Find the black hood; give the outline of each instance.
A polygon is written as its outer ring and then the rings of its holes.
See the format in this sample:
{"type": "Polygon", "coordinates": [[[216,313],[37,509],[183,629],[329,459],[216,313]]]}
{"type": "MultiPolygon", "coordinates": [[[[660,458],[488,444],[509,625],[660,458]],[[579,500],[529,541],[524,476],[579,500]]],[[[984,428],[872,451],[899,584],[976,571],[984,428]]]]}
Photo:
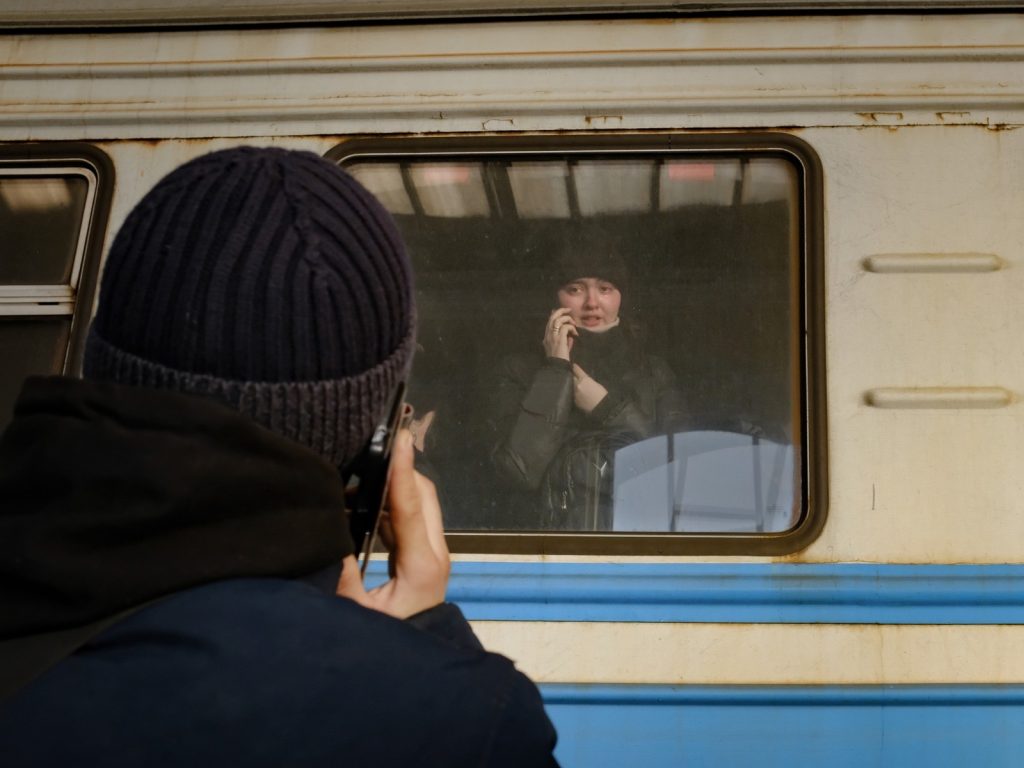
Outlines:
{"type": "Polygon", "coordinates": [[[353,550],[344,513],[344,485],[336,469],[309,449],[261,427],[230,408],[199,397],[105,383],[62,378],[29,378],[14,408],[14,417],[0,442],[0,639],[84,624],[184,588],[234,577],[299,577],[336,563],[353,550]]]}

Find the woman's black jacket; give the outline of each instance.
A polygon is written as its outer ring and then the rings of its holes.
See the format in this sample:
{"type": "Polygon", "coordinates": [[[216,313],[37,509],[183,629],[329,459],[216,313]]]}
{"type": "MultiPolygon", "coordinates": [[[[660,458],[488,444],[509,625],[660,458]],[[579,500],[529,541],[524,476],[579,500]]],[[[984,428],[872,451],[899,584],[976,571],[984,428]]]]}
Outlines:
{"type": "Polygon", "coordinates": [[[495,388],[495,410],[500,438],[493,455],[494,464],[504,479],[521,488],[538,489],[562,448],[584,433],[616,434],[629,441],[637,441],[672,429],[684,416],[683,398],[676,386],[675,375],[662,359],[644,353],[633,334],[617,328],[600,335],[583,333],[574,346],[573,359],[608,390],[608,395],[588,415],[575,407],[572,363],[558,358],[545,358],[539,354],[511,356],[503,360],[495,388]]]}

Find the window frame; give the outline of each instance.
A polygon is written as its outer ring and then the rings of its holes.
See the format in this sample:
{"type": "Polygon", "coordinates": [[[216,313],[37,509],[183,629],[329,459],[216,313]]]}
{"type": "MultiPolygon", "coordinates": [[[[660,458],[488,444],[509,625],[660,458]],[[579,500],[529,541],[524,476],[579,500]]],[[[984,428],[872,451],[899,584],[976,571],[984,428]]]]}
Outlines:
{"type": "Polygon", "coordinates": [[[115,179],[113,164],[104,152],[91,144],[72,142],[42,142],[32,143],[0,144],[0,178],[7,176],[81,176],[89,185],[68,282],[63,284],[18,285],[0,284],[0,317],[21,318],[46,316],[70,318],[69,338],[61,373],[65,375],[76,375],[80,372],[86,336],[91,318],[98,281],[102,251],[109,219],[115,179]]]}
{"type": "Polygon", "coordinates": [[[445,533],[453,554],[661,556],[690,555],[785,555],[804,549],[820,535],[826,520],[828,503],[825,362],[823,175],[820,160],[811,145],[794,135],[776,132],[729,133],[579,134],[403,136],[350,138],[330,149],[324,157],[340,166],[359,160],[442,159],[475,161],[519,155],[562,157],[607,155],[611,156],[735,154],[740,158],[756,155],[786,156],[797,168],[798,301],[799,397],[792,406],[799,411],[801,502],[798,525],[781,533],[642,533],[563,531],[474,531],[445,533]]]}

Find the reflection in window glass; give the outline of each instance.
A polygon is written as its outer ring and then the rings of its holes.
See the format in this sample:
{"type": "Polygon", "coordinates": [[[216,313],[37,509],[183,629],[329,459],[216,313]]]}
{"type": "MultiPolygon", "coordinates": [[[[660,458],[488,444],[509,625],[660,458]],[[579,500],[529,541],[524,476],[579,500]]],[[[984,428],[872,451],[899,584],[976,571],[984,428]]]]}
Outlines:
{"type": "Polygon", "coordinates": [[[470,163],[360,158],[348,166],[363,179],[386,178],[376,172],[400,167],[414,181],[423,211],[413,214],[392,207],[416,261],[420,328],[409,397],[417,412],[418,465],[438,482],[449,530],[505,530],[712,533],[780,532],[794,526],[802,508],[799,405],[800,313],[793,303],[800,274],[797,225],[797,172],[786,155],[746,157],[738,151],[632,156],[625,152],[576,157],[509,153],[470,163]],[[428,208],[428,188],[440,192],[428,208]]]}
{"type": "Polygon", "coordinates": [[[440,217],[463,217],[484,216],[489,213],[489,206],[482,180],[481,168],[477,165],[459,164],[430,164],[414,165],[410,172],[417,196],[426,215],[440,217]]]}
{"type": "Polygon", "coordinates": [[[26,167],[0,167],[0,286],[0,430],[10,419],[12,406],[24,378],[29,375],[59,373],[64,369],[80,263],[79,252],[84,240],[82,231],[90,199],[90,182],[85,173],[50,168],[36,172],[26,167]]]}
{"type": "Polygon", "coordinates": [[[570,205],[568,189],[569,174],[567,164],[548,163],[512,163],[507,171],[518,215],[524,218],[568,218],[570,214],[570,205]]]}
{"type": "Polygon", "coordinates": [[[652,175],[654,171],[653,163],[634,161],[582,161],[574,167],[575,189],[582,216],[648,211],[651,205],[652,175]]]}
{"type": "Polygon", "coordinates": [[[70,317],[0,317],[0,360],[4,361],[3,372],[0,376],[0,432],[6,427],[12,415],[11,410],[24,378],[31,375],[50,375],[61,371],[67,349],[70,326],[70,317]]]}
{"type": "Polygon", "coordinates": [[[659,182],[659,197],[661,209],[667,211],[693,205],[707,204],[716,205],[730,205],[735,195],[740,177],[740,162],[736,160],[711,160],[707,159],[699,161],[681,159],[666,162],[662,165],[659,182]]]}
{"type": "Polygon", "coordinates": [[[15,285],[61,284],[69,282],[79,237],[89,183],[80,176],[45,177],[41,176],[0,176],[0,235],[4,244],[0,254],[0,284],[15,285]]]}
{"type": "Polygon", "coordinates": [[[747,165],[743,190],[742,202],[747,203],[769,202],[787,199],[796,182],[795,170],[792,166],[765,159],[752,159],[747,165]]]}
{"type": "Polygon", "coordinates": [[[352,172],[356,179],[366,187],[374,190],[376,196],[389,210],[396,214],[412,214],[414,209],[406,189],[402,176],[401,169],[396,166],[368,165],[353,167],[352,172]]]}
{"type": "Polygon", "coordinates": [[[714,431],[694,430],[649,438],[632,444],[616,452],[614,470],[614,530],[626,532],[661,531],[701,533],[724,532],[774,532],[787,530],[794,523],[793,446],[737,431],[714,431]]]}

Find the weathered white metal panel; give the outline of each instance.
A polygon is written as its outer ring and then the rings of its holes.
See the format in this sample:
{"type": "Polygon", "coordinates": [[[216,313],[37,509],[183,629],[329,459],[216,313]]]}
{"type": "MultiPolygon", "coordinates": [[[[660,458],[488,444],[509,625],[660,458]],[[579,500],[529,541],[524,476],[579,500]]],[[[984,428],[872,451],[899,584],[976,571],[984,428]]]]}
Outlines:
{"type": "Polygon", "coordinates": [[[818,150],[824,166],[826,222],[826,289],[830,514],[823,535],[804,555],[811,559],[910,562],[1020,562],[1024,554],[1024,391],[1024,301],[1024,215],[1024,132],[966,127],[892,129],[818,129],[801,134],[818,150]],[[878,408],[868,403],[869,392],[891,388],[1004,389],[1007,401],[997,408],[878,408]],[[997,254],[1003,267],[997,271],[929,273],[875,273],[865,270],[865,257],[881,253],[971,253],[997,254]]]}
{"type": "Polygon", "coordinates": [[[397,132],[729,128],[836,125],[1020,124],[1024,97],[1024,15],[997,16],[822,17],[540,22],[269,30],[264,29],[44,36],[0,36],[0,139],[226,137],[397,132]]]}
{"type": "Polygon", "coordinates": [[[1024,680],[1024,626],[961,626],[954,628],[938,625],[734,624],[653,624],[554,622],[473,622],[474,630],[488,649],[505,654],[538,683],[703,684],[792,685],[950,684],[1001,683],[1024,680]]]}

